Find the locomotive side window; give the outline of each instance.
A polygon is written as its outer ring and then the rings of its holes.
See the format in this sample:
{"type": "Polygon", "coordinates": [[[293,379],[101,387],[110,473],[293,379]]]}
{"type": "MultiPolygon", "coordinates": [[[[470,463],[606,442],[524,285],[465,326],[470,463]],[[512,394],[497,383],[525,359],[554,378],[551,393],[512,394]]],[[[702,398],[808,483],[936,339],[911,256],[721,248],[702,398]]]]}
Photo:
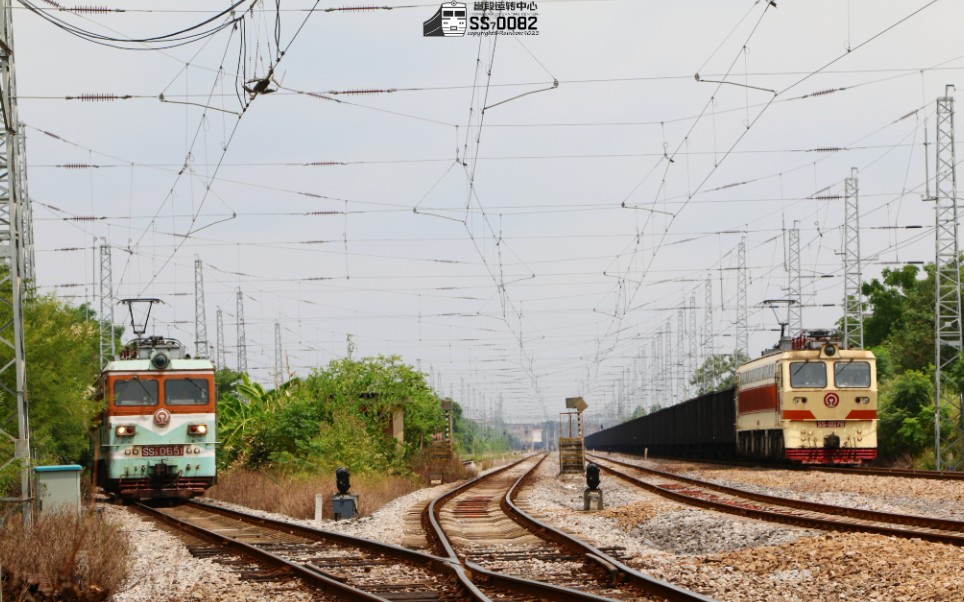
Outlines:
{"type": "Polygon", "coordinates": [[[827,386],[827,376],[826,365],[822,362],[790,362],[790,384],[791,388],[823,388],[827,386]]]}
{"type": "Polygon", "coordinates": [[[192,378],[181,378],[179,379],[169,379],[165,381],[165,403],[168,405],[205,405],[210,401],[209,388],[209,384],[206,379],[192,378]]]}
{"type": "Polygon", "coordinates": [[[114,403],[118,406],[154,406],[158,404],[158,381],[135,378],[127,380],[118,380],[114,382],[114,403]]]}
{"type": "Polygon", "coordinates": [[[867,362],[858,362],[837,362],[834,367],[834,377],[835,385],[840,388],[866,388],[870,387],[871,381],[871,375],[870,364],[867,362]]]}

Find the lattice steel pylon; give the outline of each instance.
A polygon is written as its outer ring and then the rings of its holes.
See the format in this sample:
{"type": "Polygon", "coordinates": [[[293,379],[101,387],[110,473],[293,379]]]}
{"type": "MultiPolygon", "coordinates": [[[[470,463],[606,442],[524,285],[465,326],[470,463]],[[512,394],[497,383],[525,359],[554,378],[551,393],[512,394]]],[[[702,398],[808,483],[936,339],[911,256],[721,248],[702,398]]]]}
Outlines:
{"type": "MultiPolygon", "coordinates": [[[[0,276],[0,309],[6,314],[0,323],[0,387],[5,393],[4,405],[0,406],[0,472],[13,464],[20,464],[20,490],[17,496],[1,499],[20,503],[26,512],[31,498],[29,406],[26,388],[26,366],[24,337],[23,304],[28,284],[28,268],[32,272],[32,257],[27,247],[28,241],[32,252],[32,226],[29,222],[30,214],[25,191],[26,176],[22,126],[18,128],[13,42],[12,10],[10,0],[0,0],[0,111],[5,132],[0,137],[0,257],[3,272],[0,276]],[[15,408],[8,405],[12,401],[15,408]]],[[[24,512],[25,520],[29,513],[24,512]]]]}
{"type": "Polygon", "coordinates": [[[236,293],[237,305],[237,334],[238,372],[243,373],[247,373],[247,359],[245,333],[245,325],[243,309],[243,295],[239,286],[236,293]]]}
{"type": "Polygon", "coordinates": [[[844,255],[844,293],[843,346],[848,349],[862,349],[864,344],[863,339],[863,309],[861,288],[862,280],[860,241],[860,217],[859,213],[857,167],[853,167],[851,172],[851,176],[845,179],[845,210],[843,230],[844,255]]]}
{"type": "Polygon", "coordinates": [[[686,328],[685,309],[679,309],[677,317],[677,331],[675,355],[676,385],[676,394],[679,400],[688,398],[688,393],[686,385],[685,369],[686,347],[686,328]]]}
{"type": "Polygon", "coordinates": [[[736,304],[737,320],[737,338],[735,350],[738,356],[741,352],[745,357],[749,357],[749,339],[748,316],[747,287],[746,242],[746,237],[742,237],[738,247],[737,288],[737,300],[736,304]]]}
{"type": "Polygon", "coordinates": [[[935,390],[936,400],[935,425],[935,453],[937,470],[944,468],[959,470],[964,466],[964,418],[961,414],[962,406],[960,396],[951,402],[950,415],[957,421],[951,433],[942,433],[942,373],[953,368],[960,356],[962,344],[960,256],[958,241],[958,222],[954,138],[954,122],[953,99],[948,86],[945,96],[937,99],[936,173],[935,178],[936,226],[935,297],[935,390]]]}
{"type": "Polygon", "coordinates": [[[100,266],[100,284],[99,291],[100,303],[99,326],[100,350],[100,367],[102,368],[115,357],[116,345],[113,327],[114,323],[114,299],[112,289],[112,269],[111,248],[105,239],[99,248],[100,266]]]}
{"type": "Polygon", "coordinates": [[[663,369],[664,389],[666,397],[666,406],[672,405],[676,402],[674,391],[675,380],[674,375],[673,349],[672,324],[671,318],[667,318],[665,323],[664,334],[664,346],[663,369]]]}
{"type": "Polygon", "coordinates": [[[203,265],[201,260],[196,257],[195,260],[195,326],[196,330],[195,351],[195,356],[199,358],[205,358],[209,357],[208,348],[208,339],[204,293],[203,274],[203,265]]]}
{"type": "Polygon", "coordinates": [[[799,229],[795,227],[789,230],[788,251],[788,295],[789,299],[788,310],[788,336],[792,338],[799,335],[802,330],[802,298],[800,254],[799,229]]]}
{"type": "Polygon", "coordinates": [[[217,369],[225,369],[224,329],[222,311],[220,307],[216,307],[216,365],[217,369]]]}
{"type": "MultiPolygon", "coordinates": [[[[714,355],[714,328],[712,278],[708,275],[705,282],[704,301],[703,351],[704,357],[704,362],[714,355]]],[[[706,371],[704,371],[704,379],[706,376],[706,371]]]]}
{"type": "MultiPolygon", "coordinates": [[[[696,294],[694,289],[689,298],[689,334],[691,341],[689,349],[689,372],[691,381],[695,376],[699,366],[699,337],[696,294]]],[[[692,384],[698,388],[698,383],[690,383],[692,384]]]]}
{"type": "Polygon", "coordinates": [[[275,353],[274,378],[275,388],[279,388],[282,383],[283,365],[283,355],[280,323],[276,321],[274,325],[275,353]]]}

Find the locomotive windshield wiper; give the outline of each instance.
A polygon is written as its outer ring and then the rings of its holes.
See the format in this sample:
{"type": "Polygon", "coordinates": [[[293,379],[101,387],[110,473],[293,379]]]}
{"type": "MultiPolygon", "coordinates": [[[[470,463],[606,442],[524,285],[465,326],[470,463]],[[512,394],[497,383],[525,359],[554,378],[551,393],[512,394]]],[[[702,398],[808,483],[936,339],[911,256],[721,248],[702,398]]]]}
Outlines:
{"type": "Polygon", "coordinates": [[[148,399],[149,399],[156,404],[157,400],[155,399],[153,394],[144,384],[141,380],[139,376],[134,376],[132,380],[137,383],[143,390],[147,395],[148,399]]]}

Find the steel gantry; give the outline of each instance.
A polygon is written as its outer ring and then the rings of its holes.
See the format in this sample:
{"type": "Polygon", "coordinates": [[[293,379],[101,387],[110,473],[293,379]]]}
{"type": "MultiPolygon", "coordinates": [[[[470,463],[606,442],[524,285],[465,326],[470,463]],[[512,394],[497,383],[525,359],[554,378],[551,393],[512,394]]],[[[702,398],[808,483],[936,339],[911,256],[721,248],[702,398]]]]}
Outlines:
{"type": "Polygon", "coordinates": [[[245,330],[245,325],[243,307],[243,295],[239,286],[236,293],[237,305],[237,336],[238,358],[238,372],[243,373],[247,373],[247,360],[245,330]]]}
{"type": "Polygon", "coordinates": [[[789,230],[788,245],[788,291],[789,295],[788,314],[788,336],[793,337],[799,335],[802,330],[802,294],[801,279],[799,229],[795,227],[789,230]]]}
{"type": "Polygon", "coordinates": [[[209,357],[208,349],[209,341],[208,342],[203,278],[203,265],[201,259],[196,257],[194,262],[195,266],[195,326],[196,330],[195,353],[196,357],[201,358],[205,358],[209,357]]]}
{"type": "Polygon", "coordinates": [[[111,248],[105,238],[99,248],[100,266],[100,285],[99,289],[100,313],[98,317],[100,340],[100,367],[104,368],[108,362],[112,360],[116,353],[116,346],[113,327],[114,323],[114,301],[112,285],[112,267],[111,248]]]}
{"type": "Polygon", "coordinates": [[[843,345],[849,349],[862,349],[864,345],[863,336],[863,309],[861,288],[862,278],[860,243],[860,217],[859,213],[857,167],[853,167],[850,175],[845,181],[845,210],[843,230],[844,282],[844,328],[843,345]]]}
{"type": "Polygon", "coordinates": [[[951,407],[949,413],[956,421],[951,433],[945,433],[941,427],[944,403],[942,385],[942,373],[950,370],[959,359],[962,345],[960,258],[958,240],[958,219],[956,187],[953,98],[948,87],[945,96],[937,99],[937,121],[935,195],[936,210],[935,311],[935,437],[936,467],[960,470],[964,465],[964,418],[961,414],[962,406],[960,396],[948,401],[951,407]]]}
{"type": "Polygon", "coordinates": [[[23,130],[17,116],[11,0],[0,0],[0,103],[4,132],[0,139],[0,257],[3,263],[0,278],[0,308],[4,314],[0,328],[0,385],[11,404],[0,406],[0,471],[13,464],[20,464],[20,488],[13,497],[2,499],[20,503],[25,510],[31,498],[29,406],[26,388],[26,369],[23,312],[23,301],[34,274],[32,232],[29,203],[26,193],[26,177],[23,130]]]}

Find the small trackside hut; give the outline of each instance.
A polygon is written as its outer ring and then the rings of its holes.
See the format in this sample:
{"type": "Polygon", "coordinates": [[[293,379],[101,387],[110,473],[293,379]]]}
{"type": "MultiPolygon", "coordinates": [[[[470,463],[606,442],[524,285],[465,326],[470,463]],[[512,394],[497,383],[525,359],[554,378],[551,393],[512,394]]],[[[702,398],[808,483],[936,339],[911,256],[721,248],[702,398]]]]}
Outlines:
{"type": "Polygon", "coordinates": [[[160,301],[156,299],[130,299],[122,301],[130,308],[135,337],[103,369],[96,383],[96,396],[105,404],[97,427],[96,470],[97,484],[110,494],[126,500],[141,499],[189,498],[201,494],[216,481],[216,410],[215,367],[209,359],[189,357],[180,341],[162,336],[144,336],[151,306],[160,301]],[[148,308],[142,325],[134,322],[134,305],[147,304],[148,308]]]}

